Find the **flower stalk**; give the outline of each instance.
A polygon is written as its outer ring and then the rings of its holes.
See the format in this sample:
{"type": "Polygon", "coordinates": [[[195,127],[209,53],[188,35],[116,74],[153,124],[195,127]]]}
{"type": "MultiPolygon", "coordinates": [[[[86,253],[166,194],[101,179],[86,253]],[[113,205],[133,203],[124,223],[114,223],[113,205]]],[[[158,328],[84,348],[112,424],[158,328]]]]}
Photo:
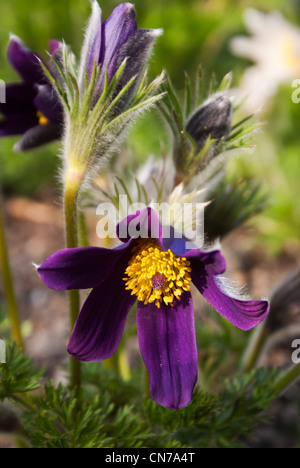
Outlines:
{"type": "Polygon", "coordinates": [[[245,351],[242,361],[242,370],[246,372],[257,366],[263,353],[268,345],[282,340],[286,340],[291,334],[295,334],[295,330],[297,326],[294,321],[295,317],[295,311],[298,311],[300,306],[300,296],[299,292],[300,278],[299,267],[288,275],[275,287],[270,299],[270,313],[264,322],[257,327],[254,332],[245,351]]]}
{"type": "MultiPolygon", "coordinates": [[[[64,196],[65,229],[66,233],[66,248],[74,248],[78,246],[78,217],[77,204],[80,186],[78,178],[73,179],[69,176],[66,181],[64,196]]],[[[69,313],[70,331],[72,331],[78,316],[80,309],[80,294],[79,290],[68,290],[69,300],[69,313]]],[[[70,360],[70,382],[71,388],[78,392],[81,386],[81,365],[80,361],[76,360],[71,355],[70,360]]]]}
{"type": "Polygon", "coordinates": [[[253,332],[248,345],[243,356],[241,366],[241,370],[244,372],[248,372],[255,368],[259,358],[264,345],[266,341],[269,336],[268,330],[265,325],[265,322],[260,323],[253,332]]]}
{"type": "Polygon", "coordinates": [[[11,332],[13,340],[21,347],[23,347],[23,342],[20,322],[18,308],[14,288],[10,265],[7,249],[5,234],[4,229],[3,216],[1,202],[0,205],[0,260],[2,276],[3,285],[5,293],[7,308],[11,326],[11,332]]]}
{"type": "Polygon", "coordinates": [[[300,363],[298,363],[289,368],[289,369],[281,374],[275,382],[274,387],[275,390],[280,394],[284,393],[300,376],[300,363]]]}

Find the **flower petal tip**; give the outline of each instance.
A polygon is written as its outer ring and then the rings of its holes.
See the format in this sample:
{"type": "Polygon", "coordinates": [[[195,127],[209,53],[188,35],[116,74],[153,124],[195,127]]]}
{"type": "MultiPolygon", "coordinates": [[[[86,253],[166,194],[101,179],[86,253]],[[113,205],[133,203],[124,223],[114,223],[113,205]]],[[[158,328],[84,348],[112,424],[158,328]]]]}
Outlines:
{"type": "Polygon", "coordinates": [[[91,6],[94,9],[99,11],[100,10],[101,10],[100,6],[97,0],[90,0],[91,6]]]}
{"type": "Polygon", "coordinates": [[[21,38],[15,34],[14,33],[10,33],[9,36],[9,43],[13,42],[17,42],[17,43],[22,45],[24,44],[21,38]]]}
{"type": "Polygon", "coordinates": [[[270,310],[270,303],[266,300],[254,300],[249,302],[249,307],[248,312],[251,312],[248,317],[248,320],[243,321],[239,322],[236,326],[244,331],[248,331],[254,328],[264,321],[268,315],[270,310]]]}
{"type": "Polygon", "coordinates": [[[20,143],[19,141],[15,143],[13,147],[13,151],[16,153],[21,153],[25,152],[23,151],[20,143]]]}
{"type": "Polygon", "coordinates": [[[91,8],[92,10],[89,21],[97,21],[101,23],[102,10],[97,0],[91,0],[91,8]]]}
{"type": "Polygon", "coordinates": [[[164,32],[165,31],[161,28],[156,28],[158,29],[153,29],[151,30],[153,37],[157,37],[161,36],[164,32]]]}
{"type": "Polygon", "coordinates": [[[122,8],[127,8],[129,10],[134,10],[135,12],[135,8],[134,4],[133,4],[129,2],[126,2],[121,4],[120,3],[119,8],[124,7],[122,8]]]}
{"type": "Polygon", "coordinates": [[[179,410],[187,406],[191,403],[192,399],[192,396],[186,401],[183,403],[176,405],[175,403],[175,405],[163,402],[164,401],[158,401],[155,396],[151,395],[151,398],[158,404],[170,410],[177,411],[175,410],[179,410]]]}

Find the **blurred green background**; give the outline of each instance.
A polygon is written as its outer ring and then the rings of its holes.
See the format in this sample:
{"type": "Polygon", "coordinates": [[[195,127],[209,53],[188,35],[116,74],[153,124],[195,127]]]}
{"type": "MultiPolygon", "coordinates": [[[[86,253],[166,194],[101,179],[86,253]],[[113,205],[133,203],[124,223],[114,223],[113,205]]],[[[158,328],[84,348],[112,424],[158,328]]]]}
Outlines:
{"type": "MultiPolygon", "coordinates": [[[[240,0],[236,1],[226,0],[135,0],[139,28],[164,28],[164,35],[158,39],[149,69],[152,78],[166,68],[179,92],[183,87],[184,70],[192,76],[201,62],[208,78],[213,71],[219,81],[229,71],[234,71],[234,86],[238,85],[243,72],[250,62],[232,55],[227,44],[234,35],[246,33],[242,15],[245,8],[252,7],[265,11],[277,9],[292,23],[300,25],[300,0],[240,0]]],[[[298,242],[300,229],[300,130],[300,106],[291,102],[291,87],[287,85],[280,88],[268,113],[263,116],[265,124],[263,131],[257,136],[257,150],[243,161],[241,171],[256,174],[263,182],[265,191],[269,193],[270,203],[266,212],[256,218],[255,224],[258,228],[258,241],[263,241],[270,250],[275,252],[288,242],[298,242]]],[[[90,4],[88,0],[9,0],[0,0],[1,10],[0,49],[0,78],[7,82],[20,80],[7,62],[6,51],[9,34],[13,33],[21,37],[28,47],[40,53],[46,53],[48,38],[64,39],[79,55],[84,29],[90,13],[90,4]]],[[[4,192],[8,195],[36,196],[41,186],[55,184],[59,165],[58,145],[54,144],[37,151],[21,155],[15,154],[12,149],[15,138],[7,138],[0,141],[1,182],[4,192]]],[[[152,113],[141,120],[133,129],[129,140],[131,148],[142,161],[150,154],[160,155],[162,145],[167,145],[167,137],[156,114],[152,113]]],[[[108,17],[114,7],[121,2],[110,0],[100,2],[104,18],[108,17]]]]}

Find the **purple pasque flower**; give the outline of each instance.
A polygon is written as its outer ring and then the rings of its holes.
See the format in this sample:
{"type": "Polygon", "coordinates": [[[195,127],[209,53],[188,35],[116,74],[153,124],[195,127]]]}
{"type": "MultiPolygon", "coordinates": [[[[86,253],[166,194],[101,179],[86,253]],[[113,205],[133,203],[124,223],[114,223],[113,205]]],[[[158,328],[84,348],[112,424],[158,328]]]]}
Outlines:
{"type": "Polygon", "coordinates": [[[74,358],[84,361],[95,361],[107,359],[115,352],[124,330],[127,315],[137,299],[137,328],[140,350],[149,374],[151,395],[156,402],[171,409],[178,409],[190,403],[197,378],[197,351],[194,322],[193,305],[190,287],[192,282],[208,302],[225,318],[242,330],[249,330],[261,322],[268,313],[269,306],[267,301],[249,300],[234,297],[223,289],[219,278],[225,271],[225,261],[219,250],[203,251],[196,249],[188,249],[185,238],[176,238],[171,228],[171,236],[166,237],[155,211],[149,207],[125,218],[118,226],[117,233],[124,244],[114,249],[95,247],[78,248],[62,250],[49,257],[37,270],[46,286],[59,290],[93,288],[81,310],[68,344],[68,351],[74,358]]]}
{"type": "MultiPolygon", "coordinates": [[[[38,55],[27,49],[18,37],[11,36],[8,47],[8,58],[10,63],[22,78],[22,82],[9,84],[6,87],[6,102],[0,104],[0,114],[4,115],[0,123],[0,136],[22,135],[20,139],[15,146],[16,151],[21,152],[35,148],[60,138],[62,131],[62,107],[59,101],[56,93],[49,84],[40,65],[38,55]]],[[[49,41],[50,49],[50,54],[53,55],[59,50],[59,44],[56,40],[49,41]]]]}
{"type": "MultiPolygon", "coordinates": [[[[115,95],[134,77],[136,77],[135,83],[126,94],[126,98],[123,98],[124,104],[128,102],[133,94],[144,72],[156,38],[163,31],[160,29],[138,29],[134,6],[129,3],[123,3],[117,6],[107,20],[102,23],[102,13],[98,2],[95,0],[92,3],[92,12],[86,33],[81,55],[81,61],[79,71],[79,89],[84,90],[85,77],[86,73],[89,81],[91,78],[93,69],[95,64],[98,66],[100,71],[95,89],[93,100],[95,104],[100,96],[104,85],[106,73],[110,82],[125,59],[127,60],[125,68],[115,90],[115,95]]],[[[118,104],[118,113],[120,113],[120,101],[118,104]]]]}

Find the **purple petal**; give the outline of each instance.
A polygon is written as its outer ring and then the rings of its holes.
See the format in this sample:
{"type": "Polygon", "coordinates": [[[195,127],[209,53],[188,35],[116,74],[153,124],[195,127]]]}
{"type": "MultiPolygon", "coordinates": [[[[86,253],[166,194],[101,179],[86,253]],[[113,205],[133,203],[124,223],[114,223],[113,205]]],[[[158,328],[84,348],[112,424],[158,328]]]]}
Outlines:
{"type": "Polygon", "coordinates": [[[67,249],[62,250],[52,255],[47,259],[43,263],[37,270],[43,282],[49,287],[56,290],[83,289],[93,288],[98,286],[106,280],[113,272],[118,271],[119,275],[123,275],[126,267],[122,270],[119,266],[123,256],[127,255],[127,251],[131,252],[131,244],[126,244],[120,249],[107,249],[99,247],[91,247],[67,249]]]}
{"type": "Polygon", "coordinates": [[[29,131],[37,124],[37,120],[36,113],[29,112],[25,112],[20,114],[14,115],[10,115],[0,121],[0,136],[4,136],[19,135],[29,131]]]}
{"type": "Polygon", "coordinates": [[[36,125],[35,127],[31,128],[25,133],[23,135],[14,147],[14,151],[22,153],[39,147],[43,145],[57,140],[61,138],[62,134],[62,124],[54,122],[50,122],[45,125],[36,125]]]}
{"type": "Polygon", "coordinates": [[[193,391],[197,378],[197,349],[196,345],[192,299],[188,292],[180,300],[176,300],[173,307],[162,305],[159,310],[154,304],[145,305],[141,303],[138,304],[137,321],[139,344],[142,356],[149,373],[151,397],[159,404],[171,409],[178,409],[186,405],[191,401],[193,391]]]}
{"type": "Polygon", "coordinates": [[[131,239],[144,238],[148,238],[157,239],[161,244],[162,240],[162,230],[157,213],[151,208],[147,207],[137,211],[123,219],[117,226],[117,234],[119,238],[122,242],[127,242],[131,239]]]}
{"type": "Polygon", "coordinates": [[[37,91],[37,95],[34,99],[34,104],[37,109],[42,112],[43,115],[48,119],[54,121],[62,121],[63,117],[63,112],[61,104],[56,93],[52,87],[48,85],[37,85],[36,87],[37,91]]]}
{"type": "Polygon", "coordinates": [[[20,75],[26,83],[41,83],[45,82],[45,78],[37,56],[34,52],[30,51],[25,47],[20,39],[16,36],[12,36],[9,42],[8,49],[8,58],[11,64],[20,75]]]}
{"type": "Polygon", "coordinates": [[[161,246],[164,251],[171,250],[176,256],[183,257],[192,258],[194,257],[206,259],[206,262],[214,263],[216,272],[213,274],[220,274],[224,272],[226,268],[225,260],[220,252],[216,250],[214,251],[202,251],[198,249],[200,248],[193,247],[193,243],[189,240],[176,232],[172,226],[162,226],[162,239],[161,246]]]}
{"type": "Polygon", "coordinates": [[[248,330],[259,324],[267,315],[269,311],[269,305],[267,301],[259,300],[246,300],[234,297],[231,293],[227,293],[221,282],[215,274],[214,267],[210,264],[205,263],[205,259],[201,259],[191,258],[192,267],[192,281],[207,301],[224,317],[237,327],[243,330],[248,330]]]}
{"type": "Polygon", "coordinates": [[[94,0],[92,3],[92,11],[87,29],[83,46],[81,54],[81,59],[79,75],[79,82],[80,88],[83,92],[85,80],[85,73],[87,72],[88,77],[90,80],[95,60],[98,66],[99,61],[101,46],[101,36],[102,26],[101,21],[102,13],[97,1],[94,0]]]}
{"type": "Polygon", "coordinates": [[[51,39],[48,41],[49,45],[49,51],[51,55],[55,55],[59,50],[62,44],[61,42],[53,39],[51,39]]]}
{"type": "Polygon", "coordinates": [[[134,214],[129,215],[120,222],[117,226],[117,235],[122,242],[128,242],[129,239],[134,238],[147,238],[156,239],[164,251],[170,250],[178,256],[196,256],[200,253],[198,249],[190,250],[187,244],[187,239],[181,237],[177,237],[174,228],[171,226],[162,226],[157,213],[153,208],[149,207],[137,210],[134,214]]]}
{"type": "Polygon", "coordinates": [[[134,32],[126,41],[115,54],[108,63],[105,63],[105,67],[102,67],[96,92],[95,94],[97,99],[103,86],[105,69],[108,68],[108,75],[111,80],[125,59],[127,60],[124,70],[114,90],[113,97],[116,97],[123,88],[131,79],[135,77],[134,81],[124,95],[118,100],[118,104],[114,110],[113,108],[111,115],[124,111],[128,106],[143,75],[155,41],[161,30],[145,30],[139,29],[134,32]]]}
{"type": "Polygon", "coordinates": [[[224,258],[222,254],[219,250],[207,251],[202,251],[194,249],[193,250],[186,252],[185,256],[192,262],[199,263],[205,266],[206,270],[209,275],[219,275],[223,274],[226,270],[226,263],[224,258]]]}
{"type": "Polygon", "coordinates": [[[123,3],[115,8],[110,16],[103,25],[101,55],[101,62],[102,74],[104,74],[106,69],[108,70],[109,79],[111,80],[116,71],[116,64],[117,54],[123,45],[133,33],[135,33],[137,29],[136,17],[134,7],[131,3],[123,3]]]}
{"type": "Polygon", "coordinates": [[[143,209],[139,210],[123,219],[117,226],[117,235],[122,242],[127,242],[131,239],[142,238],[147,238],[156,239],[164,251],[171,250],[175,255],[190,258],[198,258],[208,266],[213,274],[223,274],[226,268],[225,259],[219,250],[205,252],[195,248],[190,250],[189,241],[182,237],[176,236],[176,232],[172,226],[162,226],[157,213],[153,208],[148,207],[143,209]]]}
{"type": "Polygon", "coordinates": [[[136,300],[136,296],[132,296],[125,288],[125,284],[123,279],[123,274],[129,261],[125,254],[117,268],[111,270],[110,274],[103,283],[92,291],[85,302],[77,320],[68,345],[68,352],[75,358],[84,361],[95,361],[104,360],[112,356],[116,349],[122,336],[128,314],[136,300]]]}
{"type": "Polygon", "coordinates": [[[164,251],[170,250],[175,254],[179,256],[185,256],[190,250],[187,246],[188,239],[184,238],[183,238],[181,234],[179,235],[178,236],[175,230],[172,226],[163,226],[162,228],[163,232],[162,237],[162,247],[164,251]]]}
{"type": "Polygon", "coordinates": [[[26,113],[30,113],[36,115],[36,110],[33,104],[33,100],[36,95],[36,92],[32,84],[22,83],[15,83],[6,85],[6,103],[0,103],[0,112],[4,115],[9,115],[26,113]]]}
{"type": "MultiPolygon", "coordinates": [[[[141,77],[144,72],[153,48],[154,43],[157,38],[163,31],[159,29],[148,30],[144,29],[139,29],[133,34],[132,34],[120,49],[118,53],[116,62],[111,64],[111,72],[115,73],[126,57],[127,59],[126,66],[121,78],[119,85],[120,88],[124,86],[133,76],[141,77]]],[[[140,82],[138,78],[136,82],[140,82]]]]}

